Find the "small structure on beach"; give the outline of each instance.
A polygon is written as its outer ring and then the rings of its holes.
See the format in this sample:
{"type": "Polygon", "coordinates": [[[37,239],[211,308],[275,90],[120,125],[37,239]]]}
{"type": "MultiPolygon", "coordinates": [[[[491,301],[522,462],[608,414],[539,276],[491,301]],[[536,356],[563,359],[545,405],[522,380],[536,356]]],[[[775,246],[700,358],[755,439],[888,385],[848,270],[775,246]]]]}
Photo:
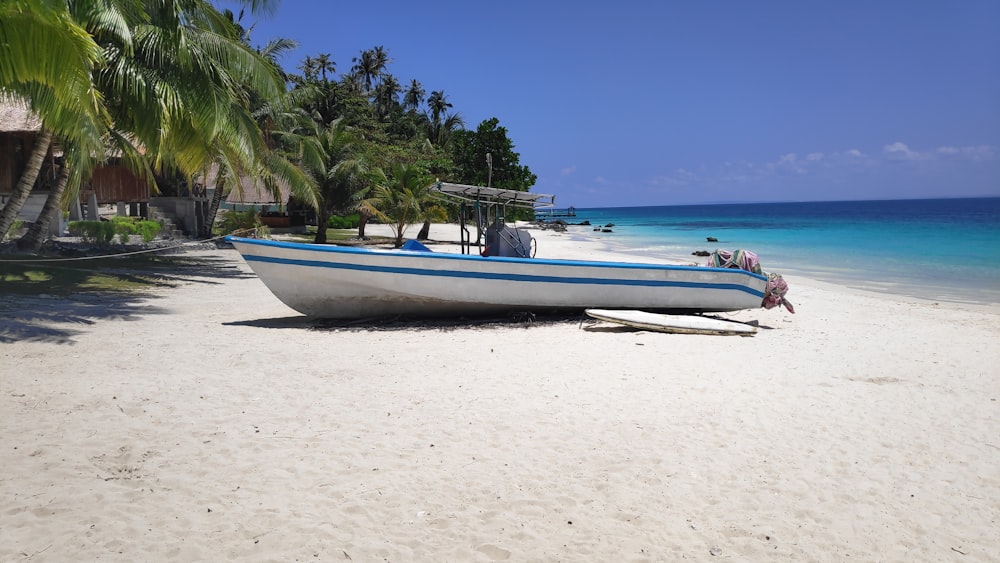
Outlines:
{"type": "MultiPolygon", "coordinates": [[[[70,205],[70,218],[75,219],[98,219],[98,205],[118,204],[120,214],[131,214],[147,216],[150,197],[150,185],[136,176],[121,162],[120,156],[109,154],[105,163],[94,168],[91,178],[81,188],[77,205],[70,205]]],[[[24,172],[42,127],[41,121],[27,108],[16,104],[0,102],[0,205],[5,204],[24,172]]],[[[19,211],[18,218],[25,221],[34,221],[40,213],[45,201],[54,185],[63,160],[62,148],[57,142],[53,142],[44,158],[40,172],[26,202],[19,211]]],[[[53,234],[60,234],[64,227],[61,213],[50,227],[53,234]]]]}

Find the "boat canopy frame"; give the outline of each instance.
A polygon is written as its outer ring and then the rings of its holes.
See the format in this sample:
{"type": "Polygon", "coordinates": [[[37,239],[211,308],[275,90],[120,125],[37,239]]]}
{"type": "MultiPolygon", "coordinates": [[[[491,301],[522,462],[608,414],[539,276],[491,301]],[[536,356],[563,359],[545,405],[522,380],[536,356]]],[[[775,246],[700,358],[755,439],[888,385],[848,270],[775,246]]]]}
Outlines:
{"type": "Polygon", "coordinates": [[[472,246],[481,248],[486,234],[485,222],[492,216],[496,225],[503,226],[507,206],[531,209],[553,208],[555,204],[555,195],[543,194],[497,188],[435,181],[429,188],[431,196],[452,203],[458,203],[461,208],[459,216],[461,231],[461,246],[463,254],[469,254],[472,246]],[[466,217],[470,209],[475,212],[477,235],[474,243],[466,222],[466,217]]]}

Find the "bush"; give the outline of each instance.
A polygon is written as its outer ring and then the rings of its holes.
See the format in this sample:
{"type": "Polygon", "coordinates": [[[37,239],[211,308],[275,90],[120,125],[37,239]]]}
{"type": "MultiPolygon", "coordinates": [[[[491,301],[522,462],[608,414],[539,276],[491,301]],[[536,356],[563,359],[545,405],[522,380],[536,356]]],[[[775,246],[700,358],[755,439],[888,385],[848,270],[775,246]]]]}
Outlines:
{"type": "Polygon", "coordinates": [[[221,219],[216,224],[214,229],[216,234],[223,235],[236,234],[240,236],[255,236],[258,238],[267,238],[270,234],[270,229],[261,223],[258,212],[254,210],[240,211],[231,211],[224,211],[221,219]],[[246,232],[256,229],[256,235],[246,232]]]}
{"type": "Polygon", "coordinates": [[[157,221],[145,220],[138,217],[114,216],[109,223],[113,226],[114,233],[118,235],[122,244],[126,244],[131,235],[140,235],[145,243],[152,241],[162,230],[162,224],[157,221]]]}
{"type": "Polygon", "coordinates": [[[356,213],[345,216],[331,216],[328,221],[328,227],[335,229],[355,229],[359,227],[360,223],[360,215],[356,213]]]}
{"type": "Polygon", "coordinates": [[[159,221],[143,220],[136,223],[136,228],[143,241],[147,243],[151,241],[159,234],[162,229],[162,225],[159,221]]]}
{"type": "Polygon", "coordinates": [[[116,216],[111,219],[110,223],[113,227],[114,233],[118,235],[120,243],[123,245],[127,244],[131,235],[136,233],[136,224],[130,217],[116,216]]]}
{"type": "Polygon", "coordinates": [[[104,221],[73,221],[68,224],[68,229],[71,236],[76,236],[80,237],[86,242],[92,242],[102,246],[110,244],[116,233],[116,228],[114,222],[104,221]]]}

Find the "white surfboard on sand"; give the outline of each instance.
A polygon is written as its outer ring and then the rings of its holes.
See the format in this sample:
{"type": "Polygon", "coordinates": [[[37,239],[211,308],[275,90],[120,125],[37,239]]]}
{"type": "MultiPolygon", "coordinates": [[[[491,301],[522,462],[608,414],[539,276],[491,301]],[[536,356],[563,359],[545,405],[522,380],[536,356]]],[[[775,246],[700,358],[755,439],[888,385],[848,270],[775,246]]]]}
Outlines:
{"type": "Polygon", "coordinates": [[[636,310],[585,309],[585,313],[592,318],[645,330],[673,333],[692,334],[735,335],[749,336],[756,333],[756,327],[739,323],[690,315],[675,315],[659,314],[636,310]]]}

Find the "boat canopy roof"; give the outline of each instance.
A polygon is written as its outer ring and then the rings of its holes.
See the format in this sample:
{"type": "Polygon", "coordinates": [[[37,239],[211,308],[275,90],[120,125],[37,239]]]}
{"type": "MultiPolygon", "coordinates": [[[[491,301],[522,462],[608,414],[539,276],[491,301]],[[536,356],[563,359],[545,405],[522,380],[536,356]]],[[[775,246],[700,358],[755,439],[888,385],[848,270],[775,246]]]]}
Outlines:
{"type": "Polygon", "coordinates": [[[536,208],[546,208],[554,206],[555,195],[531,193],[524,191],[511,190],[488,187],[449,183],[437,181],[429,187],[431,193],[447,199],[462,201],[476,201],[489,204],[511,205],[519,207],[536,208]]]}

